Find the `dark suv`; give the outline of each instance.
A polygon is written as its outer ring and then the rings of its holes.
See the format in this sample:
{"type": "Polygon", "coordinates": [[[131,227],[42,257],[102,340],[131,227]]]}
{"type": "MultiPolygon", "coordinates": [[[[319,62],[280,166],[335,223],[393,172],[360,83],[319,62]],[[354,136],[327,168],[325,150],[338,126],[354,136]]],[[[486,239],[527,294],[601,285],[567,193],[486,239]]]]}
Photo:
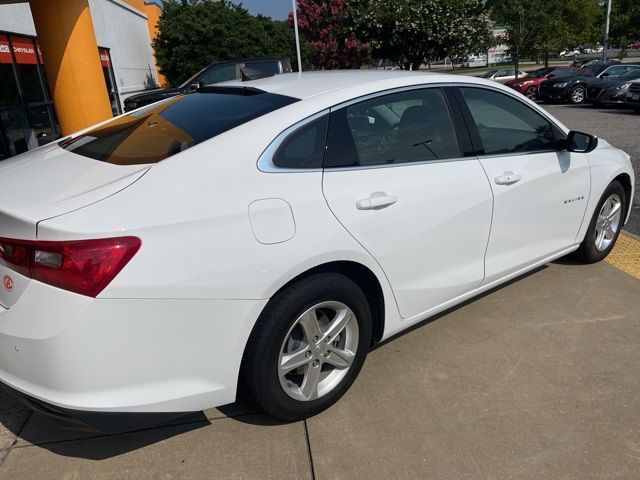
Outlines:
{"type": "Polygon", "coordinates": [[[260,78],[273,75],[292,72],[290,59],[285,57],[270,57],[268,58],[252,58],[238,59],[213,63],[198,72],[178,87],[155,90],[130,96],[124,100],[124,108],[125,112],[171,97],[189,92],[204,86],[232,80],[247,80],[260,78]]]}

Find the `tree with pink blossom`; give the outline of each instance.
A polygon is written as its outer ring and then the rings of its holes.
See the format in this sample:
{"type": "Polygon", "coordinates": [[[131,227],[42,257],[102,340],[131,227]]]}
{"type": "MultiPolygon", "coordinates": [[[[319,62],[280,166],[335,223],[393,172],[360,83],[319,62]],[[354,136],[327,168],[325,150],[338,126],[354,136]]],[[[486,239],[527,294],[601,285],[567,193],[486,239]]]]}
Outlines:
{"type": "MultiPolygon", "coordinates": [[[[359,39],[355,29],[354,8],[349,0],[298,0],[297,18],[301,40],[306,46],[309,53],[309,60],[313,67],[318,69],[359,68],[369,60],[369,44],[359,39]]],[[[291,12],[288,19],[289,24],[293,29],[293,13],[291,12]]]]}

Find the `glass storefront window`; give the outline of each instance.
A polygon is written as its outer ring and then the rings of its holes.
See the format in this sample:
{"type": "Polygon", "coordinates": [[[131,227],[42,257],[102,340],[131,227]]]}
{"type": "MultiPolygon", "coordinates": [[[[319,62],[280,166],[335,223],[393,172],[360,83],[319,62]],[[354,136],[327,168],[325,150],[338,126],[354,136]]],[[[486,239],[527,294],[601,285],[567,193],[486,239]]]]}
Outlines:
{"type": "Polygon", "coordinates": [[[0,107],[16,105],[20,104],[20,98],[18,88],[13,69],[12,64],[0,64],[0,107]]]}
{"type": "Polygon", "coordinates": [[[59,129],[55,120],[42,65],[42,57],[36,40],[29,37],[4,33],[0,33],[0,159],[19,154],[59,138],[59,129]]]}
{"type": "Polygon", "coordinates": [[[25,130],[29,129],[29,122],[24,108],[20,107],[6,109],[0,110],[0,125],[3,131],[7,146],[9,155],[11,156],[26,152],[28,149],[28,140],[25,135],[25,130]]]}
{"type": "Polygon", "coordinates": [[[13,67],[13,59],[7,35],[0,34],[0,108],[8,106],[20,104],[20,99],[18,87],[15,77],[13,67]]]}

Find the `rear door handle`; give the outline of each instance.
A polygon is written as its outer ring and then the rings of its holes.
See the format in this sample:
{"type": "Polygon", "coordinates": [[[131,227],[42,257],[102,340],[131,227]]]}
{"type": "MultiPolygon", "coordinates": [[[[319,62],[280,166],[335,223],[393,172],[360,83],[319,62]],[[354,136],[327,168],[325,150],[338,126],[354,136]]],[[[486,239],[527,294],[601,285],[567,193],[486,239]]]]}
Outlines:
{"type": "Polygon", "coordinates": [[[369,198],[358,200],[356,203],[356,208],[359,210],[372,210],[381,209],[389,206],[397,202],[397,196],[389,195],[384,192],[373,192],[369,198]]]}
{"type": "Polygon", "coordinates": [[[521,180],[522,176],[510,171],[506,171],[501,175],[494,178],[495,183],[499,185],[511,185],[516,183],[521,180]]]}

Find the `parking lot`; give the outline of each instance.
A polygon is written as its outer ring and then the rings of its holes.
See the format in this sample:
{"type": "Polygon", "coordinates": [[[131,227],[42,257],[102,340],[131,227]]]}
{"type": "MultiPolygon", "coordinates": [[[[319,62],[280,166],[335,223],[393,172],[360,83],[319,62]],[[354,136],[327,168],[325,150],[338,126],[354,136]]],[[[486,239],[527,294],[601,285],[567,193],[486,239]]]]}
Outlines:
{"type": "MultiPolygon", "coordinates": [[[[0,398],[0,479],[89,479],[112,478],[136,479],[291,478],[403,478],[636,479],[640,473],[640,376],[637,369],[640,364],[640,242],[633,234],[623,237],[609,262],[586,266],[562,259],[426,322],[372,351],[358,379],[343,399],[329,410],[305,422],[280,424],[254,410],[245,402],[184,417],[163,426],[112,436],[63,431],[38,414],[29,412],[4,394],[0,398]]],[[[622,110],[596,110],[591,107],[556,105],[545,107],[569,127],[596,134],[632,155],[638,173],[640,117],[622,110]]],[[[640,233],[640,198],[637,193],[629,232],[640,233]]]]}

